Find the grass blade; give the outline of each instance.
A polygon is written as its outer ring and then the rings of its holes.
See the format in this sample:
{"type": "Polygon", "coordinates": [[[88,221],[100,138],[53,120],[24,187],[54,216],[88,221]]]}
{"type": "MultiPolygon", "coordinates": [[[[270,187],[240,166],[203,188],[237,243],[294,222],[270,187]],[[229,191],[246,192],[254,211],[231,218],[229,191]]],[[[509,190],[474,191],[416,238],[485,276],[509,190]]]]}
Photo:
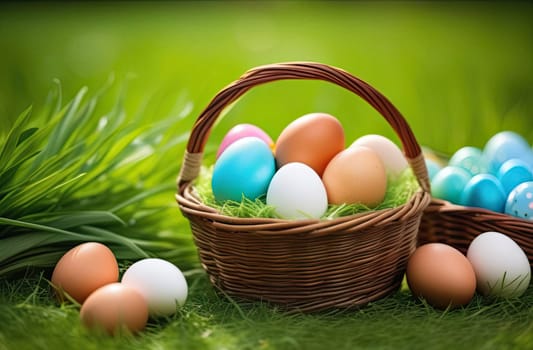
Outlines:
{"type": "Polygon", "coordinates": [[[59,113],[55,118],[59,118],[59,122],[50,136],[49,141],[43,151],[36,160],[33,165],[33,169],[38,167],[48,158],[60,152],[73,132],[78,125],[76,120],[77,112],[84,96],[87,92],[88,88],[84,87],[78,92],[73,101],[71,101],[64,111],[64,113],[59,113]]]}
{"type": "Polygon", "coordinates": [[[20,137],[31,115],[32,107],[28,107],[24,112],[22,112],[16,120],[14,125],[9,132],[7,138],[2,147],[0,154],[0,172],[3,172],[8,165],[11,159],[11,155],[13,154],[15,149],[19,143],[20,137]]]}
{"type": "Polygon", "coordinates": [[[20,221],[32,222],[62,229],[67,229],[83,225],[112,225],[116,224],[125,226],[126,224],[122,219],[113,213],[108,211],[95,211],[59,211],[51,213],[39,213],[30,215],[20,218],[20,221]]]}

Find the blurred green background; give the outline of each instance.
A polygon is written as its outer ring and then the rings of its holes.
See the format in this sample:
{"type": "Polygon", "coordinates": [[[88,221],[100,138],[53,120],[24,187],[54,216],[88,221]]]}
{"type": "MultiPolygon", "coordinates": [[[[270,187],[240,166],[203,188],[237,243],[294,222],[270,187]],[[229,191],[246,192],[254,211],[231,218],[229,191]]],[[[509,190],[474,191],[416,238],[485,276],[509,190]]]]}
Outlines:
{"type": "MultiPolygon", "coordinates": [[[[60,80],[65,100],[70,99],[84,85],[94,92],[113,74],[121,86],[127,81],[127,108],[134,112],[148,99],[155,101],[143,117],[151,119],[174,113],[187,101],[193,109],[183,128],[190,128],[194,119],[217,91],[252,67],[269,63],[300,60],[316,61],[340,67],[368,82],[388,97],[406,117],[421,144],[449,154],[463,145],[482,146],[493,133],[504,129],[515,130],[533,142],[533,6],[526,2],[341,2],[257,1],[217,2],[201,1],[197,2],[144,2],[14,3],[0,5],[0,114],[3,133],[14,118],[30,104],[39,109],[56,78],[60,80]]],[[[337,116],[345,126],[348,142],[365,133],[379,133],[394,138],[392,131],[379,115],[356,96],[326,82],[289,81],[274,83],[253,89],[231,111],[215,129],[210,139],[212,150],[229,127],[240,122],[252,122],[264,128],[275,138],[287,123],[305,113],[323,111],[337,116]]]]}
{"type": "MultiPolygon", "coordinates": [[[[500,130],[514,130],[533,143],[533,4],[526,2],[383,2],[267,1],[125,2],[29,2],[0,4],[0,136],[5,136],[16,117],[31,104],[37,112],[45,106],[47,95],[60,80],[65,104],[85,85],[92,96],[113,77],[115,82],[95,113],[105,113],[115,104],[117,95],[125,88],[125,106],[129,122],[142,123],[187,114],[174,129],[177,138],[190,129],[196,117],[218,91],[252,67],[269,63],[300,60],[321,62],[342,68],[373,85],[393,102],[409,122],[420,144],[448,154],[467,144],[482,147],[491,136],[500,130]]],[[[4,318],[0,332],[0,344],[14,349],[81,348],[149,348],[218,349],[222,348],[345,349],[376,347],[386,349],[532,348],[531,287],[523,300],[492,303],[477,297],[468,308],[443,312],[421,305],[405,290],[360,310],[339,315],[310,315],[288,316],[263,304],[238,304],[213,292],[205,275],[197,268],[197,260],[188,254],[193,242],[185,220],[180,218],[173,198],[175,177],[183,154],[183,144],[151,161],[161,178],[175,171],[165,182],[171,189],[164,197],[172,206],[173,213],[155,225],[143,226],[149,238],[163,234],[177,239],[186,253],[176,255],[175,263],[188,269],[191,295],[183,311],[173,319],[152,323],[141,337],[119,339],[89,337],[79,325],[77,308],[54,305],[47,291],[36,288],[33,280],[19,284],[0,285],[0,305],[4,318]]],[[[378,133],[398,140],[383,119],[358,97],[332,84],[315,81],[282,81],[251,89],[214,128],[208,143],[207,164],[226,131],[239,122],[257,123],[275,138],[289,122],[306,113],[322,111],[336,115],[344,125],[348,143],[363,134],[378,133]]]]}

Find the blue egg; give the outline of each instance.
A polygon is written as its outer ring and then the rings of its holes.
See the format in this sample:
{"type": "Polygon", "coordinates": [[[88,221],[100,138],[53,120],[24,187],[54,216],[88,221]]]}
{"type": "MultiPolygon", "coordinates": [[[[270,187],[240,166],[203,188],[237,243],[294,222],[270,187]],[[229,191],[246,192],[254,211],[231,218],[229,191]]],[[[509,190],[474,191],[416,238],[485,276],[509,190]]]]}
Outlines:
{"type": "Polygon", "coordinates": [[[469,172],[462,168],[453,166],[446,166],[439,171],[433,178],[431,182],[431,191],[433,196],[437,198],[443,199],[456,204],[460,204],[461,195],[465,186],[472,176],[469,172]]]}
{"type": "Polygon", "coordinates": [[[498,177],[507,195],[517,186],[522,183],[529,181],[533,181],[533,172],[529,164],[524,161],[520,159],[511,159],[503,163],[498,172],[498,177]]]}
{"type": "Polygon", "coordinates": [[[263,195],[265,195],[269,184],[275,172],[275,160],[272,151],[266,143],[257,137],[245,137],[236,141],[227,147],[224,152],[220,155],[215,164],[212,177],[212,189],[216,200],[220,202],[225,200],[242,201],[243,196],[253,200],[263,195]]]}
{"type": "Polygon", "coordinates": [[[468,146],[458,149],[454,154],[449,161],[449,165],[454,166],[460,167],[468,171],[473,175],[486,172],[486,167],[483,155],[481,149],[474,147],[468,146]]]}
{"type": "Polygon", "coordinates": [[[487,143],[483,151],[483,154],[487,162],[489,172],[495,175],[497,174],[498,170],[505,161],[514,158],[522,159],[531,157],[531,150],[529,144],[523,137],[516,133],[511,131],[505,131],[495,134],[487,143]]]}
{"type": "Polygon", "coordinates": [[[471,178],[465,187],[461,197],[461,203],[466,206],[477,207],[483,208],[497,212],[503,213],[505,208],[506,196],[503,187],[498,179],[494,176],[490,174],[478,174],[471,178]]]}
{"type": "Polygon", "coordinates": [[[505,214],[511,215],[528,220],[533,221],[533,181],[528,181],[530,182],[525,182],[519,185],[512,190],[507,199],[505,207],[505,214]]]}
{"type": "Polygon", "coordinates": [[[529,165],[532,170],[533,168],[533,150],[530,150],[523,153],[520,158],[522,160],[529,165]]]}
{"type": "Polygon", "coordinates": [[[441,165],[435,161],[431,159],[425,159],[426,166],[430,180],[432,180],[435,175],[442,169],[441,165]]]}

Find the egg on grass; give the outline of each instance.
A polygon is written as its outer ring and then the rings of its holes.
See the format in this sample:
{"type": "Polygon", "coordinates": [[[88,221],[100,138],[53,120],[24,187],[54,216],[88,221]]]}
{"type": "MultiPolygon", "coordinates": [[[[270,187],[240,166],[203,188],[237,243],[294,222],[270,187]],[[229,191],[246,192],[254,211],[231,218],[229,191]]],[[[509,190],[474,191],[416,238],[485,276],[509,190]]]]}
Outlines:
{"type": "Polygon", "coordinates": [[[188,287],[187,282],[183,274],[179,268],[170,262],[159,258],[147,258],[136,262],[129,267],[122,276],[121,283],[138,291],[147,301],[150,316],[169,316],[175,313],[179,307],[183,306],[187,298],[188,292],[188,287]]]}
{"type": "Polygon", "coordinates": [[[488,296],[507,298],[514,298],[519,297],[525,292],[529,285],[531,278],[531,269],[528,258],[525,253],[518,244],[509,237],[499,232],[489,231],[478,235],[470,244],[467,253],[467,257],[474,269],[477,280],[477,289],[482,294],[488,296]]]}
{"type": "Polygon", "coordinates": [[[140,331],[145,328],[149,315],[147,301],[135,288],[116,282],[101,287],[96,290],[86,299],[81,308],[80,313],[80,318],[83,325],[90,329],[104,331],[112,335],[118,335],[127,332],[135,333],[140,331]]]}
{"type": "Polygon", "coordinates": [[[106,245],[96,242],[87,242],[76,246],[65,253],[60,259],[56,265],[52,273],[51,282],[55,289],[60,300],[70,297],[79,303],[82,304],[88,296],[98,288],[110,283],[117,282],[119,277],[119,269],[117,261],[112,251],[106,245]]]}
{"type": "Polygon", "coordinates": [[[426,300],[429,304],[438,309],[455,308],[468,304],[473,297],[476,289],[476,276],[473,268],[468,259],[458,250],[448,245],[441,243],[429,243],[418,247],[408,260],[406,275],[408,285],[413,295],[419,298],[426,300]]]}

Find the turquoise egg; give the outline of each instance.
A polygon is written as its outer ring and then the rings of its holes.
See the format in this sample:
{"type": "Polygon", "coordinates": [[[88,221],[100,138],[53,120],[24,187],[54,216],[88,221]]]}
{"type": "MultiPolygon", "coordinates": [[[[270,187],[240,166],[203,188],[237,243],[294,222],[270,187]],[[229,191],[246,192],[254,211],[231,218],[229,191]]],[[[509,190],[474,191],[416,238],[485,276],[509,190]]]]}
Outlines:
{"type": "Polygon", "coordinates": [[[432,180],[437,173],[442,169],[441,165],[439,164],[435,161],[431,159],[425,159],[426,166],[430,180],[432,180]]]}
{"type": "Polygon", "coordinates": [[[507,196],[515,187],[524,182],[533,181],[533,172],[531,168],[528,163],[520,159],[511,159],[503,163],[498,172],[498,177],[505,191],[507,196]]]}
{"type": "Polygon", "coordinates": [[[483,208],[497,212],[504,213],[506,199],[507,197],[503,188],[499,180],[494,175],[488,174],[478,174],[471,178],[464,188],[461,198],[461,204],[467,206],[483,208]]]}
{"type": "Polygon", "coordinates": [[[458,149],[449,160],[449,165],[454,166],[460,167],[468,171],[473,175],[486,172],[486,167],[484,159],[482,150],[475,147],[468,146],[458,149]]]}
{"type": "Polygon", "coordinates": [[[461,195],[465,186],[472,176],[468,171],[462,168],[453,166],[446,166],[439,171],[433,178],[431,182],[431,187],[432,195],[437,198],[443,199],[456,204],[460,204],[461,195]]]}
{"type": "Polygon", "coordinates": [[[272,151],[264,141],[256,137],[245,137],[236,141],[229,145],[216,161],[213,172],[212,179],[212,189],[216,200],[220,202],[226,200],[241,201],[243,196],[249,199],[254,200],[259,197],[266,194],[269,184],[275,172],[275,160],[272,151]]]}
{"type": "Polygon", "coordinates": [[[525,182],[519,185],[512,190],[507,199],[505,207],[505,213],[511,215],[528,220],[533,221],[533,181],[528,181],[530,182],[525,182]]]}
{"type": "Polygon", "coordinates": [[[504,131],[494,135],[487,143],[484,148],[483,154],[487,163],[489,172],[495,175],[497,174],[498,170],[504,162],[510,159],[517,158],[522,159],[527,162],[531,161],[533,158],[533,154],[527,141],[520,135],[511,131],[504,131]]]}

